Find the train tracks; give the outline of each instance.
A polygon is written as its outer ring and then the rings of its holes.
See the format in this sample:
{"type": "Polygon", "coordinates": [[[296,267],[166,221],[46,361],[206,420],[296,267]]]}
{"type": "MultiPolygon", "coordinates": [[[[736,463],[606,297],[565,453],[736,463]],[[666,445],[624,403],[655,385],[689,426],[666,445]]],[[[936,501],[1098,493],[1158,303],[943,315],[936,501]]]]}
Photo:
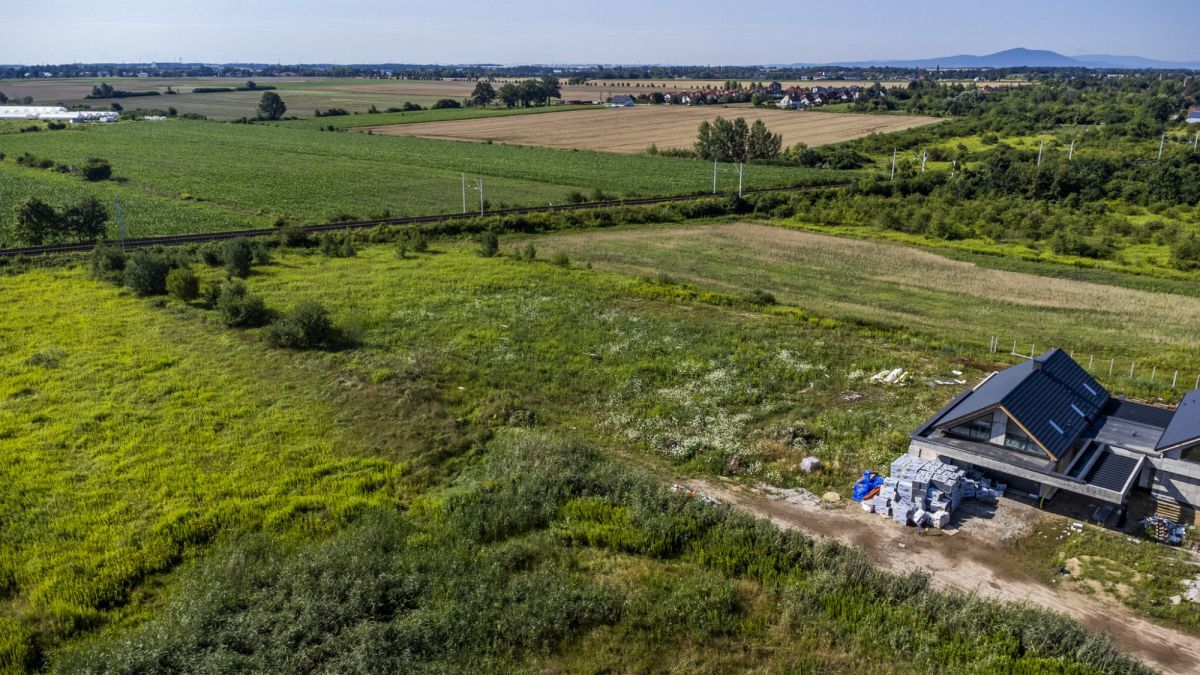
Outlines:
{"type": "MultiPolygon", "coordinates": [[[[506,209],[487,212],[486,216],[520,215],[627,206],[643,206],[695,200],[714,197],[732,197],[737,193],[719,193],[603,201],[506,209]]],[[[278,235],[279,228],[261,228],[126,239],[122,244],[123,248],[130,249],[205,243],[245,237],[260,237],[278,235]]],[[[415,225],[469,219],[479,217],[477,213],[449,214],[328,223],[303,226],[305,232],[312,233],[367,228],[383,225],[415,225]]],[[[93,242],[0,249],[0,257],[9,258],[83,252],[91,251],[97,244],[93,242]]],[[[847,187],[849,182],[818,185],[744,190],[742,195],[776,192],[797,192],[847,187]]]]}

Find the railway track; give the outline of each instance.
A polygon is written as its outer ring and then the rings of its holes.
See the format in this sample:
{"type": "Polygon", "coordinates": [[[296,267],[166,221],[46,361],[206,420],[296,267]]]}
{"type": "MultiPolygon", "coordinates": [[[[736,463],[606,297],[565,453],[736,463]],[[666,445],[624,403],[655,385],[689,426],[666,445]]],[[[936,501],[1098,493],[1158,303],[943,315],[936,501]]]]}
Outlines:
{"type": "MultiPolygon", "coordinates": [[[[719,193],[603,201],[506,209],[487,212],[486,216],[518,215],[625,206],[642,206],[677,202],[714,197],[732,197],[737,193],[719,193]]],[[[260,237],[278,234],[279,228],[262,228],[125,239],[122,245],[127,249],[194,244],[246,237],[260,237]]],[[[367,228],[382,225],[411,225],[461,220],[479,217],[477,213],[435,215],[316,224],[303,226],[305,232],[312,233],[367,228]]],[[[97,244],[96,242],[79,243],[0,249],[0,257],[7,258],[83,252],[91,251],[97,244]]],[[[744,190],[742,195],[775,192],[798,192],[847,187],[851,183],[837,183],[821,185],[744,190]]]]}

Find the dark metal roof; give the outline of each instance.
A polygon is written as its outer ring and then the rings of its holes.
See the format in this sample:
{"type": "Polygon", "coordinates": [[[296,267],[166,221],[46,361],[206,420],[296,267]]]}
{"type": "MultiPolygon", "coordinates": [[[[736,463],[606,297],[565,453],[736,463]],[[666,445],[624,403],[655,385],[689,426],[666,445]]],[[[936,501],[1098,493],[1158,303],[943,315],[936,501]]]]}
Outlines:
{"type": "Polygon", "coordinates": [[[1102,456],[1096,463],[1088,474],[1086,481],[1089,484],[1118,492],[1122,492],[1138,465],[1138,461],[1132,458],[1115,454],[1106,450],[1102,456]]]}
{"type": "Polygon", "coordinates": [[[1157,443],[1156,450],[1163,450],[1195,441],[1200,442],[1200,389],[1186,394],[1172,417],[1163,434],[1157,443]]]}
{"type": "Polygon", "coordinates": [[[1102,411],[1104,415],[1145,425],[1165,429],[1169,424],[1174,413],[1172,409],[1112,397],[1102,411]]]}
{"type": "Polygon", "coordinates": [[[936,418],[932,426],[945,428],[997,407],[1002,407],[1056,458],[1064,455],[1098,415],[1109,399],[1109,393],[1066,353],[1058,348],[990,376],[936,418]]]}

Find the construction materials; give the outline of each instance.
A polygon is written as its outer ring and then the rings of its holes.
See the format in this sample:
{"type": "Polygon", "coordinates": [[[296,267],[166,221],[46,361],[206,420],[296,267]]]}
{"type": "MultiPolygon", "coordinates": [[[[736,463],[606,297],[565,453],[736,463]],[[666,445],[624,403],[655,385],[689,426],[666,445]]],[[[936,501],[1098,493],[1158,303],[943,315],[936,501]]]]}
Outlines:
{"type": "Polygon", "coordinates": [[[950,464],[905,454],[894,460],[891,466],[891,476],[883,479],[877,493],[872,498],[866,488],[869,475],[877,477],[872,471],[865,472],[862,479],[855,485],[855,498],[859,499],[859,489],[863,486],[862,494],[872,511],[902,524],[929,525],[941,529],[948,525],[952,514],[965,498],[996,498],[1003,495],[1006,487],[1003,483],[996,483],[977,474],[968,475],[967,471],[950,464]]]}
{"type": "Polygon", "coordinates": [[[874,471],[868,470],[863,473],[860,480],[855,483],[852,492],[852,498],[856,501],[861,502],[870,497],[872,493],[880,489],[884,484],[885,480],[874,471]]]}

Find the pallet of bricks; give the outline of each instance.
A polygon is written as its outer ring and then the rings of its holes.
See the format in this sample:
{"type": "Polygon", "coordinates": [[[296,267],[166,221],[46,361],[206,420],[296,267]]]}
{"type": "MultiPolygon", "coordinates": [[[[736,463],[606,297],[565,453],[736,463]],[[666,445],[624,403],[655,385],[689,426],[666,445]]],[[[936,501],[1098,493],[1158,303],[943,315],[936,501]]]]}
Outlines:
{"type": "Polygon", "coordinates": [[[924,459],[906,454],[896,459],[891,466],[891,474],[884,482],[876,496],[864,502],[864,510],[888,517],[900,524],[929,525],[941,529],[949,523],[952,514],[963,499],[978,497],[997,497],[1003,494],[1005,487],[1002,483],[993,487],[990,481],[976,474],[969,475],[961,468],[935,460],[924,459]]]}

